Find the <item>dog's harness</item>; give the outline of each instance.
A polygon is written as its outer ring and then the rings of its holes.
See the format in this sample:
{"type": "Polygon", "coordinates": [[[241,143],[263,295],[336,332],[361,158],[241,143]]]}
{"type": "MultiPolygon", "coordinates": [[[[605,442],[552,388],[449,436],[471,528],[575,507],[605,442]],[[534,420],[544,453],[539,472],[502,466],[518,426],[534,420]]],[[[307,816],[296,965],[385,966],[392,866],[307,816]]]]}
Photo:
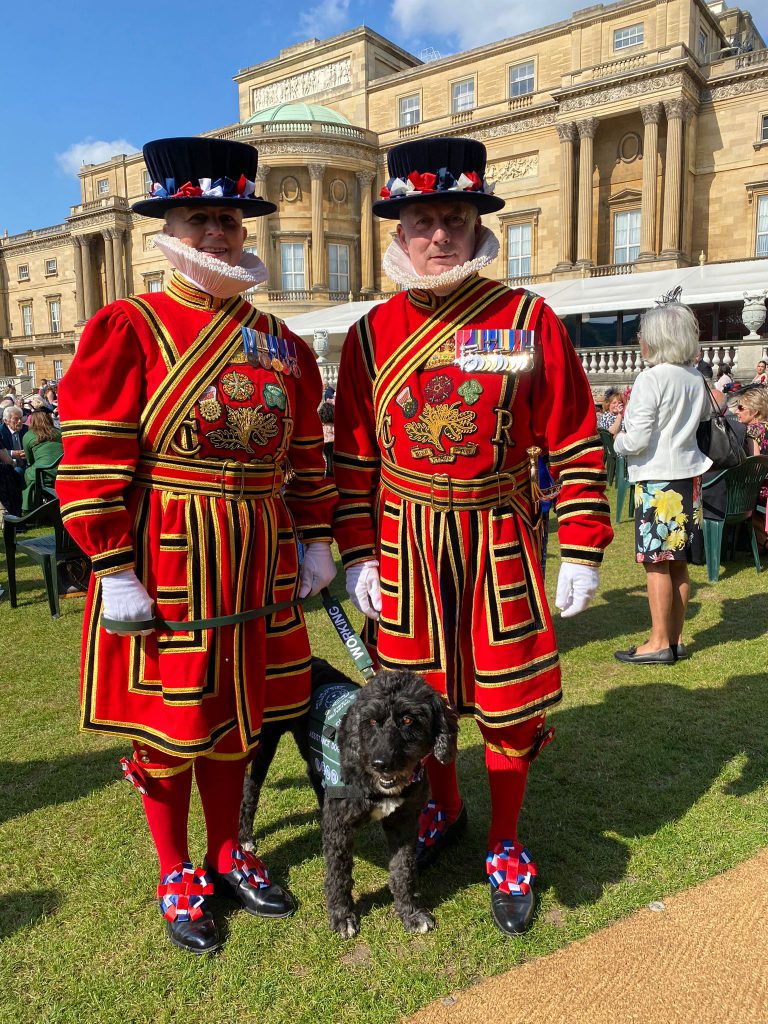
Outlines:
{"type": "Polygon", "coordinates": [[[342,719],[358,695],[360,688],[355,682],[329,684],[320,687],[313,693],[309,714],[309,742],[312,765],[320,778],[327,797],[337,798],[362,795],[360,788],[343,783],[338,737],[338,732],[342,719]]]}

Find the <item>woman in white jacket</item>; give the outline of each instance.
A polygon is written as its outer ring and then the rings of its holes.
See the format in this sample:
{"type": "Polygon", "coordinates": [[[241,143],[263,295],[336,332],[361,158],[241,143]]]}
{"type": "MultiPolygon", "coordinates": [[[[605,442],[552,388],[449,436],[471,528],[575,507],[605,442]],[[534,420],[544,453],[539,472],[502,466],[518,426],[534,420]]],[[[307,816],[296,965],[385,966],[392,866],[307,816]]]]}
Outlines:
{"type": "Polygon", "coordinates": [[[712,464],[696,445],[696,431],[701,420],[709,418],[710,405],[705,381],[692,364],[699,350],[699,329],[695,316],[687,306],[673,302],[648,310],[641,319],[639,339],[642,357],[648,365],[637,378],[624,418],[625,430],[615,437],[615,451],[626,456],[630,482],[635,484],[636,560],[645,566],[652,628],[647,643],[614,654],[618,661],[645,664],[671,664],[685,655],[682,633],[689,593],[688,563],[703,564],[701,476],[712,464]]]}

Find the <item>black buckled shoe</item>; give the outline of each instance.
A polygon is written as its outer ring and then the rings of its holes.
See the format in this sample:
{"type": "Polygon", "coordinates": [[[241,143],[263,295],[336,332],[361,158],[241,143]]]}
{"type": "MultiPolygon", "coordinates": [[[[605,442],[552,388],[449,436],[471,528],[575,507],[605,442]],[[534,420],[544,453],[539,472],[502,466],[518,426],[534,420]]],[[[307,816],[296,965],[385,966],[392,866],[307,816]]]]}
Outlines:
{"type": "Polygon", "coordinates": [[[248,913],[258,917],[279,919],[286,918],[294,914],[296,910],[296,903],[291,893],[270,880],[267,869],[263,862],[248,851],[235,847],[232,852],[232,870],[225,873],[213,869],[206,863],[205,868],[213,880],[213,890],[216,896],[225,898],[235,901],[248,913]]]}
{"type": "Polygon", "coordinates": [[[494,923],[506,935],[520,935],[529,928],[535,915],[536,901],[532,883],[538,872],[527,850],[519,843],[500,841],[489,853],[486,860],[486,868],[491,886],[491,910],[494,923]]]}
{"type": "Polygon", "coordinates": [[[460,839],[466,830],[468,819],[466,807],[463,803],[455,822],[446,825],[445,814],[440,805],[430,800],[423,809],[419,821],[419,831],[416,864],[418,870],[423,870],[435,864],[446,849],[460,839]]]}
{"type": "Polygon", "coordinates": [[[508,935],[518,935],[524,933],[531,925],[536,910],[536,898],[533,888],[529,888],[524,895],[511,895],[491,886],[491,910],[494,923],[503,932],[508,935]]]}
{"type": "Polygon", "coordinates": [[[168,935],[172,944],[188,952],[199,955],[213,952],[220,948],[220,938],[213,918],[205,904],[205,896],[213,894],[213,885],[209,877],[190,863],[184,861],[163,877],[157,891],[161,911],[166,919],[168,935]]]}

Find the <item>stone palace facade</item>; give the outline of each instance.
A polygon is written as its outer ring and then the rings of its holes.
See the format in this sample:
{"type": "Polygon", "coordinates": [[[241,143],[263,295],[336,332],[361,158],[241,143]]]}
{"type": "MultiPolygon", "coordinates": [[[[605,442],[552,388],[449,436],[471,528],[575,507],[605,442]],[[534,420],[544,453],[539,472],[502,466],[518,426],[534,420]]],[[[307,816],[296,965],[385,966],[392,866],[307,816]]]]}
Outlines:
{"type": "MultiPolygon", "coordinates": [[[[310,40],[281,51],[278,57],[237,72],[238,122],[206,134],[253,143],[260,152],[257,191],[278,205],[274,215],[249,221],[249,245],[267,262],[271,279],[253,296],[257,304],[281,317],[392,291],[380,268],[393,224],[372,218],[370,203],[386,179],[386,150],[418,134],[460,134],[483,140],[489,151],[488,175],[506,201],[505,210],[485,220],[503,241],[494,276],[517,283],[620,274],[768,257],[768,51],[748,11],[699,0],[625,0],[575,11],[570,18],[547,27],[425,63],[364,26],[324,41],[310,40]]],[[[113,298],[162,288],[168,267],[151,242],[160,222],[131,214],[130,207],[150,187],[140,153],[81,168],[81,199],[62,223],[0,238],[0,373],[59,379],[67,369],[86,319],[113,298]]],[[[740,311],[714,305],[701,313],[703,337],[716,342],[742,337],[740,311]]],[[[598,337],[577,321],[568,325],[576,344],[622,342],[621,310],[598,337]]]]}

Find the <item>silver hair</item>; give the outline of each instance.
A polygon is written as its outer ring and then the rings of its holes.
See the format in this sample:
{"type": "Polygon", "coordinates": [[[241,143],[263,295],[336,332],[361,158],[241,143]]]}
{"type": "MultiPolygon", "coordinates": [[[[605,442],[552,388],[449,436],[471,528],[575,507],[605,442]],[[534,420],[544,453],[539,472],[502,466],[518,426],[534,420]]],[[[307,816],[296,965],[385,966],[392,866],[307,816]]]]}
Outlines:
{"type": "Polygon", "coordinates": [[[23,417],[23,410],[15,405],[6,407],[3,411],[3,422],[8,421],[12,415],[17,414],[23,417]]]}
{"type": "Polygon", "coordinates": [[[680,365],[689,365],[693,363],[700,349],[699,328],[696,317],[690,308],[681,303],[671,302],[647,310],[641,317],[639,331],[645,351],[644,359],[648,364],[655,365],[665,363],[680,365]]]}

